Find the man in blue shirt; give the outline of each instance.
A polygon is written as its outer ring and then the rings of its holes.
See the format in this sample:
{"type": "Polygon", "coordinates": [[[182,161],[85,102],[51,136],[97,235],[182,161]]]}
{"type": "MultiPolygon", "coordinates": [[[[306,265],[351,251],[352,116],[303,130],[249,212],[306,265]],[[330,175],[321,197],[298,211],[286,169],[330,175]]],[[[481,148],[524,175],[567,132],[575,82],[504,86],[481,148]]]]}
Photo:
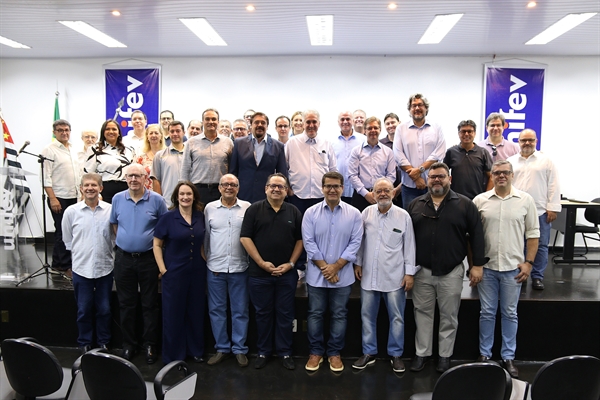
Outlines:
{"type": "Polygon", "coordinates": [[[305,367],[309,372],[318,370],[325,352],[325,345],[323,335],[323,321],[325,312],[329,307],[330,321],[330,333],[327,345],[327,353],[331,371],[340,372],[345,368],[340,357],[340,352],[344,345],[347,317],[347,304],[351,290],[351,286],[355,281],[352,263],[356,260],[363,233],[362,219],[359,210],[340,200],[345,185],[343,176],[337,172],[328,172],[322,176],[322,190],[325,200],[307,209],[302,224],[302,234],[308,260],[306,278],[308,297],[308,334],[310,357],[305,367]]]}
{"type": "Polygon", "coordinates": [[[121,328],[123,335],[123,358],[130,360],[134,354],[137,344],[135,333],[136,309],[139,284],[143,317],[143,347],[146,353],[146,360],[149,365],[157,361],[156,345],[158,338],[159,311],[158,306],[158,268],[152,250],[154,229],[160,216],[168,211],[165,202],[159,194],[146,190],[143,183],[147,178],[145,169],[140,164],[130,164],[125,171],[128,190],[117,193],[113,198],[110,222],[116,235],[116,245],[114,274],[120,309],[121,328]]]}

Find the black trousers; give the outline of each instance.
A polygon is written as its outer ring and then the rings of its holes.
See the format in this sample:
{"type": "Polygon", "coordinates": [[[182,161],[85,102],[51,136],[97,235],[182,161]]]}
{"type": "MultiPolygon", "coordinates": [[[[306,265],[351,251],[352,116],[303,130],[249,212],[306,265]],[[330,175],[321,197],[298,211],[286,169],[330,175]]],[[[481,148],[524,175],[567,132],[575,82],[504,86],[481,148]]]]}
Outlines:
{"type": "Polygon", "coordinates": [[[103,189],[101,194],[103,201],[108,203],[112,203],[113,196],[117,193],[128,189],[128,184],[124,181],[120,181],[112,180],[110,181],[103,181],[103,189]]]}

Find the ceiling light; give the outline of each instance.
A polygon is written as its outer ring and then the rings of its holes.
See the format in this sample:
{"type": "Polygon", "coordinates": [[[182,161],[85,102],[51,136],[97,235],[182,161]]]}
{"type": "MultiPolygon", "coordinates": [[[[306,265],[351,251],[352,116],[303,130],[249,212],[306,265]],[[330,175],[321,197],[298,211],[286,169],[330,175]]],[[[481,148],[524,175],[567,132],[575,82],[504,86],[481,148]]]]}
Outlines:
{"type": "Polygon", "coordinates": [[[116,48],[124,48],[128,46],[116,40],[102,32],[93,27],[85,22],[81,21],[57,21],[60,23],[76,31],[81,34],[86,36],[91,39],[96,41],[107,47],[116,48]]]}
{"type": "Polygon", "coordinates": [[[536,6],[538,4],[534,1],[530,1],[527,5],[528,8],[532,8],[536,6]]]}
{"type": "Polygon", "coordinates": [[[119,16],[121,15],[120,11],[116,10],[114,10],[110,13],[114,16],[119,16]]]}
{"type": "Polygon", "coordinates": [[[436,15],[434,19],[429,26],[417,44],[436,44],[441,42],[441,41],[461,18],[464,14],[459,14],[436,15]]]}
{"type": "Polygon", "coordinates": [[[529,45],[541,44],[540,45],[546,44],[596,15],[598,13],[584,13],[580,14],[569,14],[543,31],[524,44],[529,45]]]}
{"type": "Polygon", "coordinates": [[[397,8],[397,5],[395,3],[391,3],[389,4],[388,5],[388,9],[393,10],[397,8]]]}
{"type": "Polygon", "coordinates": [[[333,15],[319,15],[315,16],[306,16],[307,23],[311,44],[313,46],[331,46],[333,41],[333,15]]]}
{"type": "Polygon", "coordinates": [[[250,12],[255,11],[255,6],[254,6],[250,4],[251,5],[246,6],[246,10],[250,12]]]}
{"type": "Polygon", "coordinates": [[[5,44],[3,45],[9,46],[15,48],[27,49],[31,49],[32,48],[28,46],[12,40],[2,36],[0,36],[0,44],[5,44]]]}
{"type": "Polygon", "coordinates": [[[180,21],[197,36],[208,46],[227,46],[227,44],[214,29],[205,18],[179,18],[180,21]]]}

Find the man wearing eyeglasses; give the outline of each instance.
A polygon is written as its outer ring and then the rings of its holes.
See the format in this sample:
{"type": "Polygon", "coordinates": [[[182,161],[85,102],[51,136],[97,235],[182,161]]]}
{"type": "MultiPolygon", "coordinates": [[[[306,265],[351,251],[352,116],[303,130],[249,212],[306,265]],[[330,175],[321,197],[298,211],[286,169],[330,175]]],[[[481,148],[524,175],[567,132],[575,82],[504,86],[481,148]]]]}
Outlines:
{"type": "Polygon", "coordinates": [[[401,172],[402,187],[401,191],[403,208],[407,209],[412,201],[417,197],[427,193],[427,171],[433,163],[443,160],[446,150],[446,145],[443,133],[440,126],[426,119],[429,109],[429,101],[421,94],[414,94],[409,99],[407,108],[412,119],[397,126],[393,147],[394,155],[401,172]]]}
{"type": "Polygon", "coordinates": [[[283,144],[267,135],[269,120],[265,113],[257,112],[252,116],[251,123],[252,135],[235,140],[229,171],[233,175],[237,176],[240,181],[239,198],[253,203],[265,199],[264,185],[271,174],[279,172],[287,177],[287,167],[283,144]]]}
{"type": "Polygon", "coordinates": [[[548,247],[552,222],[557,218],[557,213],[561,211],[559,178],[557,169],[549,157],[536,149],[537,138],[536,132],[530,129],[524,129],[519,136],[520,154],[516,154],[508,158],[513,167],[514,173],[513,185],[518,189],[529,193],[535,201],[539,219],[540,235],[539,243],[535,257],[531,274],[533,290],[544,290],[544,272],[548,264],[548,247]]]}
{"type": "Polygon", "coordinates": [[[159,217],[168,211],[162,195],[145,189],[144,184],[147,178],[145,168],[139,164],[133,163],[126,167],[125,174],[128,189],[113,196],[110,222],[116,235],[116,243],[114,275],[119,303],[121,328],[123,336],[123,348],[122,357],[130,361],[137,349],[135,329],[138,285],[143,319],[143,348],[148,365],[156,362],[158,355],[156,346],[158,339],[159,320],[158,297],[158,267],[152,250],[154,230],[159,217]]]}
{"type": "Polygon", "coordinates": [[[436,298],[440,316],[438,339],[438,357],[437,371],[443,372],[449,369],[456,336],[464,273],[463,261],[467,254],[468,245],[472,248],[474,266],[470,270],[470,285],[474,286],[481,281],[483,266],[487,261],[484,254],[484,246],[482,222],[478,210],[470,199],[451,190],[451,178],[448,166],[443,163],[433,163],[429,169],[427,185],[428,193],[415,199],[409,206],[408,211],[412,219],[416,241],[416,264],[421,268],[415,275],[412,295],[413,299],[416,328],[415,342],[416,356],[412,362],[411,371],[421,371],[432,354],[433,332],[436,298]]]}
{"type": "Polygon", "coordinates": [[[226,174],[220,179],[219,188],[222,198],[207,204],[204,210],[206,228],[204,247],[208,269],[207,274],[208,302],[210,320],[215,341],[216,354],[209,359],[208,365],[216,365],[233,353],[239,366],[244,368],[248,365],[246,341],[249,317],[248,304],[248,259],[247,254],[240,242],[240,233],[245,212],[250,206],[249,202],[238,199],[239,183],[238,179],[232,174],[226,174]],[[232,334],[230,339],[228,333],[227,309],[228,297],[230,302],[232,334]]]}
{"type": "Polygon", "coordinates": [[[48,197],[48,203],[55,226],[54,243],[51,267],[71,278],[71,252],[67,250],[62,238],[62,220],[64,210],[71,205],[77,203],[79,182],[81,175],[78,154],[70,142],[71,124],[62,118],[53,122],[53,134],[56,140],[42,150],[41,154],[49,159],[43,163],[44,177],[43,187],[48,197]]]}
{"type": "Polygon", "coordinates": [[[255,312],[257,331],[257,357],[253,366],[257,369],[264,368],[275,347],[275,351],[281,359],[283,367],[291,370],[295,368],[292,353],[292,325],[294,314],[297,273],[294,267],[303,249],[301,228],[302,222],[302,215],[294,205],[284,202],[289,185],[286,176],[280,173],[276,173],[268,177],[265,187],[266,199],[252,204],[245,213],[240,236],[240,240],[250,258],[249,269],[249,293],[255,312]]]}
{"type": "Polygon", "coordinates": [[[494,112],[495,113],[490,113],[486,119],[486,128],[489,136],[484,140],[478,143],[478,146],[486,149],[492,157],[492,161],[505,160],[515,154],[519,153],[519,148],[518,144],[504,138],[503,133],[505,128],[506,122],[503,114],[494,112]]]}
{"type": "Polygon", "coordinates": [[[340,355],[345,343],[345,336],[347,321],[347,304],[351,290],[351,286],[355,281],[353,268],[363,235],[363,226],[360,212],[352,206],[341,201],[344,185],[344,178],[339,172],[328,172],[322,176],[322,190],[325,200],[307,209],[302,222],[302,235],[308,259],[306,278],[308,297],[308,334],[310,357],[304,369],[311,371],[318,370],[326,353],[332,372],[341,372],[344,368],[340,355]],[[329,340],[326,345],[324,339],[324,317],[328,309],[330,320],[329,340]]]}
{"type": "Polygon", "coordinates": [[[170,138],[169,127],[170,123],[174,120],[174,115],[172,111],[168,110],[160,111],[159,118],[159,129],[164,139],[166,147],[170,144],[170,138]]]}
{"type": "Polygon", "coordinates": [[[248,135],[248,129],[249,125],[247,124],[245,119],[236,119],[233,124],[232,133],[230,138],[233,140],[240,138],[247,137],[248,135]]]}
{"type": "Polygon", "coordinates": [[[497,310],[500,305],[502,339],[501,354],[506,369],[513,378],[518,378],[518,369],[514,364],[518,323],[517,306],[522,284],[530,275],[540,236],[539,223],[534,199],[528,194],[513,187],[513,165],[506,159],[493,163],[492,170],[493,189],[479,195],[473,200],[481,215],[485,237],[485,255],[490,259],[483,269],[483,279],[479,282],[471,282],[477,284],[481,305],[479,325],[479,347],[480,355],[476,361],[488,361],[492,356],[492,351],[497,310]],[[524,238],[526,242],[527,253],[524,252],[524,238]]]}
{"type": "Polygon", "coordinates": [[[290,121],[287,116],[281,115],[276,120],[276,130],[278,134],[278,139],[281,143],[285,145],[290,138],[293,137],[293,133],[290,134],[290,121]]]}

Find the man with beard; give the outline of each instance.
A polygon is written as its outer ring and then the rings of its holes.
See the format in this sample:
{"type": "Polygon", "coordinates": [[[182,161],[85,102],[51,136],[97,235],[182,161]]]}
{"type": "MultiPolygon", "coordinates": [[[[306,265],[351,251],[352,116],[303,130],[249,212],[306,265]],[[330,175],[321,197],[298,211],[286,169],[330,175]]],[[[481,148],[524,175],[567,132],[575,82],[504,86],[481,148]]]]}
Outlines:
{"type": "Polygon", "coordinates": [[[352,126],[352,115],[349,110],[341,113],[338,116],[338,124],[340,128],[340,133],[338,136],[332,143],[335,153],[338,172],[344,176],[345,183],[344,190],[342,194],[342,200],[351,205],[354,190],[349,177],[348,165],[352,149],[363,144],[366,140],[365,135],[355,135],[352,126]]]}
{"type": "Polygon", "coordinates": [[[397,127],[393,147],[395,159],[401,170],[402,188],[402,205],[407,210],[412,200],[427,193],[427,171],[433,163],[443,160],[446,150],[446,146],[444,136],[440,126],[425,119],[429,109],[429,101],[421,94],[414,94],[409,98],[408,107],[411,119],[397,127]]]}
{"type": "Polygon", "coordinates": [[[512,164],[514,172],[514,186],[518,189],[526,192],[532,196],[535,202],[540,225],[540,238],[531,273],[532,283],[532,288],[536,290],[544,290],[543,282],[544,272],[548,263],[548,247],[552,222],[557,218],[557,213],[561,211],[560,196],[560,189],[557,168],[549,158],[541,152],[536,151],[537,133],[530,129],[524,129],[519,136],[520,154],[513,155],[507,159],[512,164]]]}
{"type": "Polygon", "coordinates": [[[238,198],[253,203],[266,198],[264,187],[270,175],[278,172],[287,177],[287,168],[283,144],[267,135],[269,120],[265,113],[257,112],[251,118],[252,135],[236,140],[234,145],[229,172],[238,177],[240,184],[238,198]]]}
{"type": "Polygon", "coordinates": [[[415,275],[413,298],[416,327],[415,343],[416,356],[411,365],[411,371],[421,371],[432,352],[433,330],[436,299],[440,313],[439,332],[438,336],[439,352],[437,371],[444,372],[449,368],[458,326],[458,317],[464,273],[463,261],[467,254],[468,243],[472,248],[474,266],[470,269],[470,285],[474,286],[482,280],[483,266],[487,261],[484,255],[483,227],[478,210],[469,198],[450,190],[451,179],[448,166],[443,163],[435,163],[430,166],[428,177],[428,193],[417,198],[410,204],[408,211],[412,219],[416,241],[416,263],[421,269],[415,275]]]}
{"type": "MultiPolygon", "coordinates": [[[[385,302],[390,324],[388,337],[387,350],[394,372],[400,373],[406,371],[401,357],[404,349],[404,312],[407,292],[413,287],[413,275],[419,270],[415,265],[415,243],[412,222],[407,212],[392,203],[394,189],[390,180],[386,178],[378,178],[373,185],[373,192],[377,205],[367,207],[362,213],[364,231],[362,243],[354,267],[355,277],[361,281],[361,310],[363,355],[351,367],[361,370],[374,363],[378,352],[377,343],[377,318],[381,298],[385,302]]],[[[369,126],[367,121],[367,133],[369,126]]]]}

